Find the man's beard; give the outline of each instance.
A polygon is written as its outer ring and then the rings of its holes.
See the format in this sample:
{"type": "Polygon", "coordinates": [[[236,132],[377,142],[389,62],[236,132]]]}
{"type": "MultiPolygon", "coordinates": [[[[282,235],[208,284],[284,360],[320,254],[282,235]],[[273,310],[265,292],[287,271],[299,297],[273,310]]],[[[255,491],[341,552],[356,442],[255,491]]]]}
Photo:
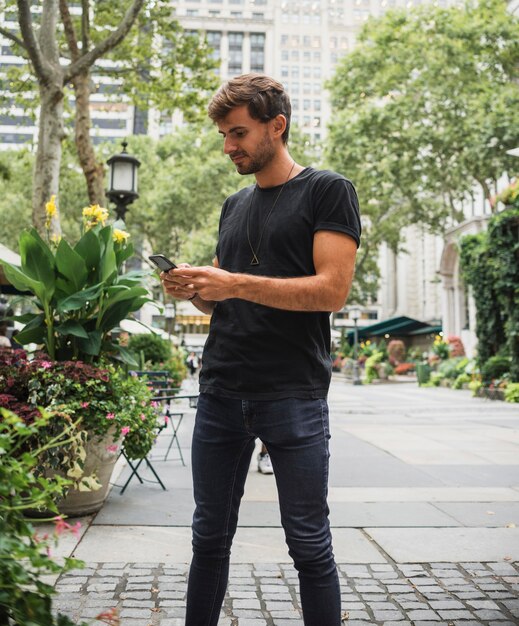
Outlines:
{"type": "MultiPolygon", "coordinates": [[[[235,163],[235,166],[239,174],[244,175],[253,174],[262,170],[265,166],[271,162],[275,155],[275,149],[266,129],[264,136],[253,154],[246,154],[245,160],[240,163],[235,163]]],[[[236,154],[240,154],[239,150],[236,154]]]]}

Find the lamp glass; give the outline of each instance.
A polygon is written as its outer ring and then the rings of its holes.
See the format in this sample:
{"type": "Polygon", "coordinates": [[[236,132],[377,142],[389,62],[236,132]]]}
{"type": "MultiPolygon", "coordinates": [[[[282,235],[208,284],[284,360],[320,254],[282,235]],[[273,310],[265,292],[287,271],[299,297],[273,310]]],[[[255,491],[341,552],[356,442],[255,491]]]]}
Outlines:
{"type": "Polygon", "coordinates": [[[354,322],[355,321],[359,320],[361,313],[360,309],[358,307],[354,307],[350,309],[349,314],[350,320],[351,318],[354,322]]]}
{"type": "Polygon", "coordinates": [[[171,303],[167,303],[164,308],[164,315],[166,319],[172,319],[174,316],[174,305],[171,303]]]}
{"type": "Polygon", "coordinates": [[[116,160],[111,164],[112,170],[111,181],[112,179],[112,189],[118,191],[137,191],[136,186],[137,180],[135,171],[135,178],[134,175],[134,169],[136,169],[132,163],[118,160],[116,160]]]}

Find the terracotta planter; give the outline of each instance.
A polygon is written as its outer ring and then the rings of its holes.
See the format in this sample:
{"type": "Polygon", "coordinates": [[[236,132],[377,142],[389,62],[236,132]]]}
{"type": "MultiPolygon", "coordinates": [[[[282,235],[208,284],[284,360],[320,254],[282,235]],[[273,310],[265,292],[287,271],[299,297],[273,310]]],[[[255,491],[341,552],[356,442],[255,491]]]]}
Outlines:
{"type": "Polygon", "coordinates": [[[103,438],[95,437],[89,437],[85,446],[86,454],[84,469],[86,476],[95,473],[102,487],[95,491],[81,491],[74,489],[70,490],[62,501],[58,503],[59,512],[71,517],[75,517],[94,513],[100,510],[108,494],[110,479],[119,454],[121,440],[115,442],[111,432],[103,438]],[[117,451],[111,453],[107,448],[112,445],[117,445],[117,451]]]}

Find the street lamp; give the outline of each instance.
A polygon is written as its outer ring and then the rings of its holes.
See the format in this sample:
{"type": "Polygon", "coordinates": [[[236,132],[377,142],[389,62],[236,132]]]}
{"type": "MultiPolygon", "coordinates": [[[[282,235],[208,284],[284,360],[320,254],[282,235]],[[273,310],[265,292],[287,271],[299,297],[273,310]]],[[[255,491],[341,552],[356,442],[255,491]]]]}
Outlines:
{"type": "Polygon", "coordinates": [[[164,317],[166,321],[166,328],[168,335],[169,342],[171,340],[171,331],[172,321],[175,315],[175,306],[171,303],[167,303],[164,308],[164,317]]]}
{"type": "Polygon", "coordinates": [[[353,385],[362,385],[359,374],[358,357],[358,327],[357,323],[360,318],[361,314],[360,308],[356,307],[352,307],[349,311],[349,317],[353,320],[354,324],[354,350],[353,377],[353,385]]]}
{"type": "Polygon", "coordinates": [[[127,142],[123,140],[122,145],[123,149],[122,152],[109,158],[107,161],[109,168],[109,187],[106,193],[107,197],[116,205],[116,214],[118,219],[124,220],[127,209],[129,204],[139,197],[137,190],[137,172],[141,162],[136,158],[126,152],[127,142]]]}

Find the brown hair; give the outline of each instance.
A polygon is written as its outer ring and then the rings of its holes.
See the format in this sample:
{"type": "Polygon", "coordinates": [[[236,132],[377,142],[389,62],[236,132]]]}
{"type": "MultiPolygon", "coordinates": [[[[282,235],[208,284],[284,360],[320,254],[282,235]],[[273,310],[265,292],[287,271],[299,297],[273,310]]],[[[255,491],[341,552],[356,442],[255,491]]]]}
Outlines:
{"type": "Polygon", "coordinates": [[[266,123],[280,114],[284,115],[286,120],[286,128],[282,136],[282,140],[286,144],[288,140],[291,114],[291,106],[289,97],[281,83],[265,75],[250,73],[233,78],[221,86],[210,102],[208,108],[208,115],[213,122],[218,122],[224,119],[234,108],[246,105],[251,118],[266,123]]]}

